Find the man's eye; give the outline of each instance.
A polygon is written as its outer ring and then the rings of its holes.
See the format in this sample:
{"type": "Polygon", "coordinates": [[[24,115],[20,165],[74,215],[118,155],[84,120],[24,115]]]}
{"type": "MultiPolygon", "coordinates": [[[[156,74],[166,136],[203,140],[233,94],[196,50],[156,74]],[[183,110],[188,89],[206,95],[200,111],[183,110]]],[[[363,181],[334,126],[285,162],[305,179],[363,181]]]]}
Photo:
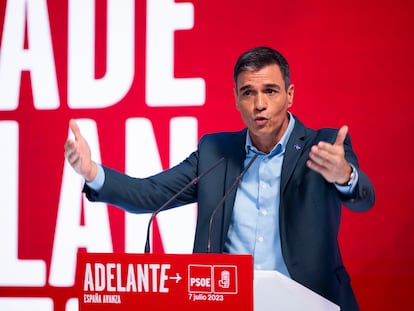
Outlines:
{"type": "Polygon", "coordinates": [[[266,92],[268,94],[276,94],[277,92],[277,90],[273,89],[267,89],[266,92]]]}
{"type": "Polygon", "coordinates": [[[248,90],[244,91],[243,94],[242,92],[243,96],[248,96],[252,95],[252,91],[248,90]]]}

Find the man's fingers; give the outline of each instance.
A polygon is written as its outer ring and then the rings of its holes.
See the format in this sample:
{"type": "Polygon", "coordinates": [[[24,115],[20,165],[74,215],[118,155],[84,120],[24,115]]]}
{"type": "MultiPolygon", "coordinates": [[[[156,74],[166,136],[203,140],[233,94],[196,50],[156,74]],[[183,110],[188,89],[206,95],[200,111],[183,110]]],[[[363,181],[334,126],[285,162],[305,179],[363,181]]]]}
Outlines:
{"type": "Polygon", "coordinates": [[[310,159],[316,164],[321,166],[327,159],[327,151],[324,150],[319,147],[320,146],[315,145],[314,147],[313,145],[309,154],[310,159]]]}
{"type": "Polygon", "coordinates": [[[75,137],[76,142],[77,141],[82,137],[80,131],[80,130],[75,120],[73,119],[72,118],[69,122],[69,124],[70,128],[73,133],[75,137]]]}
{"type": "Polygon", "coordinates": [[[348,126],[342,126],[339,130],[335,141],[333,145],[329,143],[321,141],[316,145],[312,146],[309,154],[309,158],[310,158],[307,162],[307,166],[311,169],[319,173],[329,182],[342,181],[344,175],[343,173],[344,163],[347,163],[344,157],[344,142],[348,132],[348,126]]]}
{"type": "Polygon", "coordinates": [[[345,139],[348,131],[348,127],[345,125],[339,129],[334,145],[339,145],[339,146],[343,145],[345,139]]]}

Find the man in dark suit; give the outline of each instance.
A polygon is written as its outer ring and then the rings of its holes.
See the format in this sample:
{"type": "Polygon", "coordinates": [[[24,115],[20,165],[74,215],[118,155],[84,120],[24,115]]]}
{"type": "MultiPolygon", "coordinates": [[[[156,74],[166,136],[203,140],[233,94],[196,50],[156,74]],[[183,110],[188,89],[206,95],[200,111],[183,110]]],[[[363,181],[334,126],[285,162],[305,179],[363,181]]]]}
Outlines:
{"type": "Polygon", "coordinates": [[[239,57],[234,70],[235,92],[237,107],[247,128],[239,132],[218,133],[206,135],[200,140],[197,150],[180,164],[159,174],[143,179],[133,178],[93,162],[87,142],[83,138],[75,121],[69,121],[76,140],[67,140],[65,155],[75,170],[86,179],[84,191],[90,200],[107,202],[131,212],[154,211],[193,179],[204,172],[221,158],[225,159],[215,169],[181,194],[169,207],[198,202],[198,214],[194,245],[194,252],[206,252],[208,247],[210,218],[215,207],[246,166],[251,165],[236,188],[227,198],[214,217],[211,232],[211,251],[219,253],[248,253],[253,254],[255,269],[277,270],[337,304],[344,310],[359,310],[350,283],[350,279],[342,261],[337,239],[342,205],[354,211],[366,211],[374,204],[375,196],[373,186],[365,173],[360,169],[345,126],[338,130],[325,128],[316,131],[306,127],[288,111],[293,102],[294,85],[290,83],[289,67],[284,57],[275,50],[265,47],[250,49],[239,57]]]}

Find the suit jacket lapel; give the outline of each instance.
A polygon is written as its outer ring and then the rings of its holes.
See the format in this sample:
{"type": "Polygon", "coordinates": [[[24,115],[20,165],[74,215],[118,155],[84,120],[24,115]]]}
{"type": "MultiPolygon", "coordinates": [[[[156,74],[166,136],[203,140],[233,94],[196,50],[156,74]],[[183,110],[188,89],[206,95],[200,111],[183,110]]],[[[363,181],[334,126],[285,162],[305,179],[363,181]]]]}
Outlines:
{"type": "MultiPolygon", "coordinates": [[[[247,130],[245,129],[234,136],[234,140],[231,142],[229,142],[227,158],[225,180],[225,188],[223,192],[223,196],[232,187],[237,177],[243,169],[245,156],[246,156],[245,147],[246,136],[247,130]]],[[[236,186],[224,202],[223,209],[223,233],[227,233],[228,228],[230,224],[232,214],[237,190],[236,186]]],[[[222,239],[223,247],[226,238],[226,234],[223,234],[222,239]]]]}
{"type": "Polygon", "coordinates": [[[236,134],[233,140],[229,144],[227,149],[226,178],[225,184],[226,190],[229,189],[234,182],[236,177],[240,174],[243,168],[244,161],[246,156],[245,147],[246,135],[247,131],[246,129],[236,134]]]}
{"type": "Polygon", "coordinates": [[[281,174],[281,195],[282,195],[289,180],[300,157],[306,149],[305,146],[306,143],[305,138],[305,128],[303,124],[295,117],[295,126],[287,143],[283,162],[281,174]]]}

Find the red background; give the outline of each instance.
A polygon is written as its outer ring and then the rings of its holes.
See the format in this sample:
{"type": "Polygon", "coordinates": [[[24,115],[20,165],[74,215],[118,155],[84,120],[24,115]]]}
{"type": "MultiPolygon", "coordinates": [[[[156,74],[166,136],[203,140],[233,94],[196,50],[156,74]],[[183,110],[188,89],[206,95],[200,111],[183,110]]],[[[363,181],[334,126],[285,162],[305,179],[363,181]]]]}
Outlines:
{"type": "MultiPolygon", "coordinates": [[[[194,116],[198,119],[199,135],[210,132],[241,129],[243,125],[234,106],[232,74],[233,64],[240,53],[253,46],[268,45],[282,52],[291,64],[292,81],[295,85],[295,97],[292,112],[310,127],[337,127],[347,124],[362,167],[372,179],[378,198],[373,209],[367,213],[357,214],[344,210],[340,238],[344,260],[352,277],[352,282],[362,310],[392,310],[409,309],[414,306],[411,295],[414,278],[413,207],[409,195],[413,177],[410,121],[413,116],[411,105],[414,101],[413,80],[414,59],[413,22],[414,4],[410,0],[314,1],[245,0],[231,1],[211,0],[205,1],[193,0],[194,12],[194,29],[177,31],[175,35],[175,77],[202,77],[206,84],[206,105],[195,107],[153,108],[145,104],[145,1],[136,1],[135,16],[135,73],[133,85],[125,98],[111,107],[95,110],[69,108],[66,101],[67,89],[67,1],[48,1],[48,6],[61,105],[57,110],[36,110],[33,104],[30,75],[25,71],[22,76],[19,106],[15,111],[0,111],[0,120],[17,120],[19,124],[19,259],[43,259],[49,268],[64,160],[63,145],[66,138],[69,118],[93,118],[99,127],[102,161],[107,165],[124,171],[125,145],[125,120],[132,117],[144,117],[150,119],[153,125],[164,167],[168,167],[168,124],[170,119],[177,116],[194,116]]],[[[97,37],[97,71],[104,75],[105,1],[97,1],[98,32],[97,37]]],[[[118,209],[109,208],[114,251],[123,251],[123,214],[118,209]]],[[[17,289],[0,288],[0,296],[9,295],[11,291],[23,296],[49,295],[58,296],[57,289],[49,286],[43,289],[17,289]]],[[[0,37],[3,29],[5,0],[0,0],[0,37]]],[[[56,310],[62,310],[64,302],[57,300],[56,310]]]]}

